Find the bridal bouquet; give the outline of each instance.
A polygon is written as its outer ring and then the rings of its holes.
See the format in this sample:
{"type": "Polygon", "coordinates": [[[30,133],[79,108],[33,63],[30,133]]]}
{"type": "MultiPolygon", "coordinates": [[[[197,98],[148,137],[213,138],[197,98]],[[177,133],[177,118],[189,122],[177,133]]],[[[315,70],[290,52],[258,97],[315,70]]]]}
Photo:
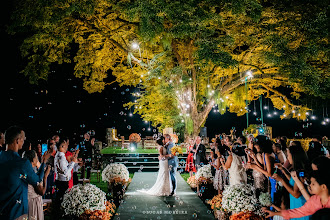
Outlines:
{"type": "Polygon", "coordinates": [[[130,181],[129,174],[127,167],[123,164],[117,163],[112,163],[108,165],[107,165],[105,169],[102,172],[102,181],[106,181],[110,183],[114,182],[116,184],[122,183],[123,185],[130,181]]]}
{"type": "Polygon", "coordinates": [[[196,177],[195,177],[198,183],[205,182],[211,182],[212,175],[211,170],[211,165],[209,164],[207,165],[202,166],[204,167],[199,168],[197,172],[196,177]]]}
{"type": "Polygon", "coordinates": [[[183,153],[182,148],[176,145],[177,146],[172,147],[171,150],[171,154],[177,156],[178,156],[178,155],[183,153]]]}
{"type": "Polygon", "coordinates": [[[259,201],[262,206],[270,206],[272,205],[271,198],[270,194],[268,193],[261,193],[259,197],[259,201]]]}
{"type": "Polygon", "coordinates": [[[238,185],[228,186],[226,187],[223,193],[222,204],[222,208],[226,210],[227,211],[235,212],[250,211],[255,211],[256,207],[255,204],[257,204],[257,199],[255,195],[255,190],[253,186],[246,184],[236,184],[238,185]]]}
{"type": "Polygon", "coordinates": [[[83,185],[79,184],[72,187],[70,191],[66,192],[63,198],[63,202],[61,204],[62,208],[64,209],[65,215],[74,216],[79,216],[89,209],[89,211],[102,210],[106,210],[106,194],[100,189],[94,185],[90,184],[83,185]]]}

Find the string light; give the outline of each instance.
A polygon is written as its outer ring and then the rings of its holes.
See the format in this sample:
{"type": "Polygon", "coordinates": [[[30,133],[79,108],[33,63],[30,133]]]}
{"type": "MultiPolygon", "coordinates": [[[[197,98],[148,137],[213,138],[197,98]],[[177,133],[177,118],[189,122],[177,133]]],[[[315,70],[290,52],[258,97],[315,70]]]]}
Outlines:
{"type": "Polygon", "coordinates": [[[133,43],[132,43],[131,47],[132,45],[132,49],[138,49],[139,48],[139,44],[135,42],[133,43]]]}
{"type": "Polygon", "coordinates": [[[313,120],[317,119],[316,118],[316,116],[312,115],[311,118],[313,120]]]}

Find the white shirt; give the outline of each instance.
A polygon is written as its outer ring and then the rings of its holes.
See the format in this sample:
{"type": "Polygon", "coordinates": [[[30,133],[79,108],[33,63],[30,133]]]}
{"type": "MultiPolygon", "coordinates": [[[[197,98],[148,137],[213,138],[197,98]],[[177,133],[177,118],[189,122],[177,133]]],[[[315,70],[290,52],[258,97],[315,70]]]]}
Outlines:
{"type": "Polygon", "coordinates": [[[195,151],[194,155],[193,159],[194,157],[194,160],[196,160],[196,156],[198,149],[200,145],[199,143],[196,147],[196,151],[195,151]]]}
{"type": "Polygon", "coordinates": [[[71,172],[74,166],[75,162],[72,162],[68,163],[64,153],[59,151],[55,154],[54,165],[56,176],[56,180],[63,181],[69,181],[71,178],[71,172]]]}

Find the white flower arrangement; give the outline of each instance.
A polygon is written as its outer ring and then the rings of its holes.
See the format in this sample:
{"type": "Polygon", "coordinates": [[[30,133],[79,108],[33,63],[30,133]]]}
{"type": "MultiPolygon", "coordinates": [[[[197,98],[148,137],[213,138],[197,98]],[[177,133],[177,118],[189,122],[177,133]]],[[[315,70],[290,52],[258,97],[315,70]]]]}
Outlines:
{"type": "Polygon", "coordinates": [[[64,209],[65,215],[74,216],[79,216],[85,212],[87,210],[93,211],[98,210],[105,210],[106,208],[105,203],[106,205],[106,193],[105,193],[100,189],[94,185],[90,184],[87,184],[83,185],[79,184],[72,187],[71,190],[66,192],[63,198],[63,202],[61,204],[62,208],[64,209]]]}
{"type": "Polygon", "coordinates": [[[268,193],[261,193],[259,197],[259,201],[262,207],[263,206],[271,206],[272,202],[271,201],[271,195],[268,193]]]}
{"type": "Polygon", "coordinates": [[[105,169],[102,172],[102,181],[105,181],[109,182],[109,183],[115,179],[119,179],[124,181],[127,182],[129,181],[129,172],[127,168],[124,164],[116,163],[110,163],[112,164],[107,165],[105,169]]]}
{"type": "Polygon", "coordinates": [[[207,165],[205,165],[198,169],[196,176],[195,177],[197,181],[200,177],[204,177],[206,179],[211,179],[212,177],[211,169],[211,165],[209,164],[207,165]]]}
{"type": "Polygon", "coordinates": [[[222,208],[226,211],[236,212],[249,211],[253,211],[256,209],[257,199],[255,195],[255,190],[253,186],[246,184],[236,184],[238,185],[228,186],[226,187],[223,193],[222,204],[222,208]]]}

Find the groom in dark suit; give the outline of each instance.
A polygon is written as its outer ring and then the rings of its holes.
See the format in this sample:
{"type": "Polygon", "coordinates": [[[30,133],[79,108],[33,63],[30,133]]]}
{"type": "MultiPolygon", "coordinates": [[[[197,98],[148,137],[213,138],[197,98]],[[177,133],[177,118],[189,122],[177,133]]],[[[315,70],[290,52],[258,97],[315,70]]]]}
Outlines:
{"type": "Polygon", "coordinates": [[[196,138],[195,144],[193,148],[194,154],[194,159],[196,170],[197,170],[202,166],[207,164],[208,163],[206,157],[206,149],[204,145],[202,144],[201,143],[201,138],[202,137],[198,136],[196,138]]]}
{"type": "Polygon", "coordinates": [[[171,154],[171,148],[174,147],[174,143],[172,142],[171,137],[169,134],[165,134],[164,137],[164,145],[166,148],[168,156],[168,163],[170,174],[171,182],[172,186],[172,190],[171,195],[172,196],[175,194],[176,190],[176,173],[179,161],[177,156],[171,154]]]}

